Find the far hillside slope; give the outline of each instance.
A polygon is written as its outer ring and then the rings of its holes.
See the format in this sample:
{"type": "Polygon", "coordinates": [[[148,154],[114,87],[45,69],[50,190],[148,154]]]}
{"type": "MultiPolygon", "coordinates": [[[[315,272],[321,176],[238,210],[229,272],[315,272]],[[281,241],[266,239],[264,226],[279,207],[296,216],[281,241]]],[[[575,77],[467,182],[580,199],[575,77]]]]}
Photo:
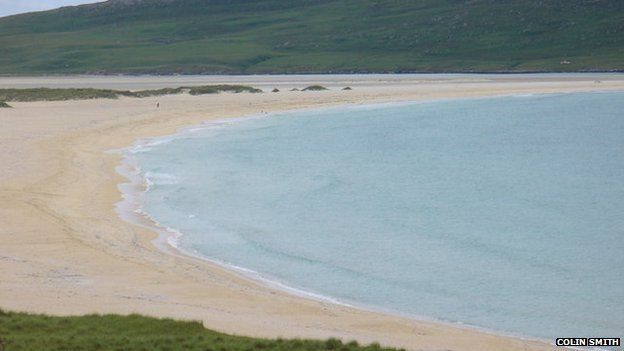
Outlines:
{"type": "Polygon", "coordinates": [[[261,73],[394,72],[509,72],[544,71],[601,71],[624,70],[624,1],[616,0],[280,0],[112,0],[100,3],[0,18],[0,74],[135,73],[261,73]]]}

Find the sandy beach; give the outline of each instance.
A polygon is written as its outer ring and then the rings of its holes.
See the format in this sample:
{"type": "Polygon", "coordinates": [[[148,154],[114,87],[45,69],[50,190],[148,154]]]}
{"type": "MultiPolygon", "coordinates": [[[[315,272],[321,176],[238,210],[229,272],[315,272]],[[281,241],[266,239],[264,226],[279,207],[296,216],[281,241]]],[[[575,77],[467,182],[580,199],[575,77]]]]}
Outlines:
{"type": "Polygon", "coordinates": [[[277,111],[347,104],[362,104],[517,94],[624,90],[624,75],[585,74],[581,75],[466,75],[281,76],[151,77],[0,77],[0,88],[55,87],[84,87],[130,89],[146,89],[205,84],[244,84],[264,89],[262,94],[175,95],[156,98],[51,102],[10,103],[14,108],[0,110],[0,309],[66,315],[94,313],[138,313],[152,316],[199,320],[208,328],[233,334],[264,337],[340,338],[416,350],[555,350],[554,346],[541,342],[509,337],[438,323],[412,320],[299,297],[264,285],[205,261],[164,252],[153,245],[156,232],[121,220],[114,208],[122,196],[117,185],[128,181],[114,170],[121,164],[121,155],[107,151],[127,147],[140,138],[160,136],[206,121],[277,111]],[[289,91],[320,83],[331,90],[314,92],[289,91]],[[269,92],[276,87],[281,90],[277,93],[269,92]],[[348,85],[354,90],[342,91],[348,85]]]}

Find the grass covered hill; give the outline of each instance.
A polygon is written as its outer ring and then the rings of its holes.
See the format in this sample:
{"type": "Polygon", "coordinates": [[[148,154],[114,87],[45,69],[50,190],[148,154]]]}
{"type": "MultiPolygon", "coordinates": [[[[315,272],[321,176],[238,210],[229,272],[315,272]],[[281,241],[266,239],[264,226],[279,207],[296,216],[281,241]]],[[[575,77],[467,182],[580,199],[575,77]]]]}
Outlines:
{"type": "Polygon", "coordinates": [[[305,73],[333,72],[406,72],[595,71],[624,70],[624,1],[617,0],[207,0],[112,0],[100,3],[0,18],[0,74],[133,73],[305,73]]]}
{"type": "Polygon", "coordinates": [[[91,315],[79,317],[56,317],[4,312],[0,311],[0,350],[14,351],[46,350],[71,351],[143,351],[147,350],[154,351],[274,351],[398,351],[394,349],[381,348],[378,344],[361,346],[354,342],[344,343],[336,338],[323,341],[303,340],[262,339],[234,336],[207,330],[198,322],[184,322],[167,319],[158,319],[134,315],[127,316],[107,315],[91,315]]]}

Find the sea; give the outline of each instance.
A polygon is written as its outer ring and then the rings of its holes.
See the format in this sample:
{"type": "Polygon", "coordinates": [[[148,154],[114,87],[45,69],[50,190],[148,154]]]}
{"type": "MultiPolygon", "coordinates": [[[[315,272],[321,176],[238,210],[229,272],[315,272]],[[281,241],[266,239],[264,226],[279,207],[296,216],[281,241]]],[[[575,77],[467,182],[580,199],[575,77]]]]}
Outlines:
{"type": "Polygon", "coordinates": [[[624,91],[493,97],[370,105],[354,105],[278,113],[207,123],[167,137],[140,141],[124,154],[147,186],[136,198],[141,212],[169,231],[168,242],[184,252],[244,271],[271,284],[332,301],[405,316],[485,329],[504,334],[551,341],[558,337],[624,337],[624,91]]]}

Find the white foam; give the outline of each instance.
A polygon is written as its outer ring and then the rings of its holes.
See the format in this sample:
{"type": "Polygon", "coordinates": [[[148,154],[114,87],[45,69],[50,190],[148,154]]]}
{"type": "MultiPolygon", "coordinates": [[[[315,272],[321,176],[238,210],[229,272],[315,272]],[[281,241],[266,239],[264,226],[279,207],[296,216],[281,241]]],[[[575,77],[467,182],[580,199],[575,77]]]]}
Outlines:
{"type": "Polygon", "coordinates": [[[151,185],[167,185],[178,184],[181,180],[176,176],[171,174],[148,171],[143,175],[147,183],[151,185]]]}

